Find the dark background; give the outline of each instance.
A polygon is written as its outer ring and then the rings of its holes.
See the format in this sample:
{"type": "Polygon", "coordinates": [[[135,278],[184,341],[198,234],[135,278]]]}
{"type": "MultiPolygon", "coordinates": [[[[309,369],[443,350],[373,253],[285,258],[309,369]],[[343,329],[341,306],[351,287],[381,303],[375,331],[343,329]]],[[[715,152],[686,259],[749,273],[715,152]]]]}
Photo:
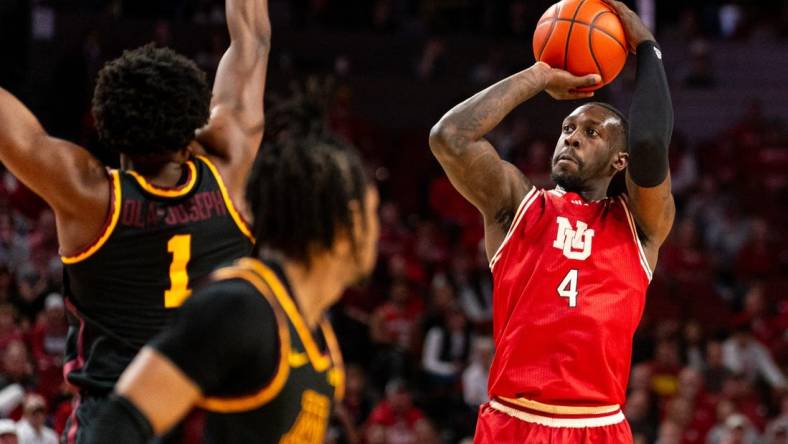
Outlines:
{"type": "MultiPolygon", "coordinates": [[[[333,129],[361,148],[381,188],[383,232],[379,267],[370,286],[350,292],[331,313],[351,367],[349,397],[330,436],[337,442],[404,443],[419,441],[457,442],[472,434],[476,403],[462,386],[479,385],[478,371],[486,366],[484,358],[467,344],[457,356],[440,358],[457,369],[445,375],[427,359],[427,337],[447,338],[452,325],[479,338],[489,337],[489,274],[478,248],[482,227],[476,212],[453,191],[429,152],[427,131],[447,109],[476,91],[533,63],[530,35],[549,1],[413,0],[271,0],[273,39],[267,100],[288,94],[291,85],[313,76],[332,78],[334,89],[330,118],[333,129]],[[409,388],[397,388],[391,380],[406,379],[409,388]],[[465,322],[453,315],[457,306],[465,322]]],[[[639,442],[681,443],[778,441],[781,424],[788,426],[785,373],[788,362],[788,238],[784,235],[788,210],[788,87],[788,2],[779,1],[643,1],[628,2],[652,23],[662,46],[676,110],[676,129],[671,150],[673,184],[679,213],[648,294],[648,306],[635,340],[633,369],[626,412],[639,442]]],[[[101,65],[127,49],[152,41],[192,56],[211,77],[228,42],[222,0],[87,0],[1,0],[0,5],[0,83],[29,105],[51,133],[87,146],[110,165],[116,161],[98,146],[89,109],[93,83],[101,65]]],[[[55,305],[44,311],[46,295],[59,290],[60,271],[51,212],[7,172],[1,173],[0,194],[0,387],[15,381],[47,398],[47,422],[57,430],[70,411],[70,389],[61,382],[58,344],[62,314],[55,305]]],[[[549,186],[548,165],[561,120],[575,105],[539,96],[518,109],[489,136],[504,157],[519,165],[538,185],[549,186]]],[[[635,74],[631,62],[614,83],[598,94],[626,111],[635,74]]]]}

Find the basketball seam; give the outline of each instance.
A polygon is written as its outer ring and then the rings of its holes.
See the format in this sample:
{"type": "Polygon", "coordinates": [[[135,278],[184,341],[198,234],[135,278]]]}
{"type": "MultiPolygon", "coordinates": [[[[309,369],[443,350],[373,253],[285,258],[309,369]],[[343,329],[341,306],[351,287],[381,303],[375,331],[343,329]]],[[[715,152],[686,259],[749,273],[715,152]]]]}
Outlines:
{"type": "MultiPolygon", "coordinates": [[[[606,30],[602,28],[596,28],[596,30],[610,37],[626,51],[630,51],[617,39],[615,35],[606,30]]],[[[590,24],[586,22],[564,18],[554,19],[558,22],[570,22],[590,27],[590,24]]],[[[547,22],[547,19],[537,24],[537,27],[542,24],[547,22]]],[[[603,11],[606,12],[611,12],[609,11],[603,11]]]]}
{"type": "Polygon", "coordinates": [[[537,61],[541,60],[544,51],[554,31],[557,24],[558,20],[557,20],[560,14],[561,8],[560,4],[556,6],[556,10],[553,19],[550,30],[547,35],[538,54],[537,61]]]}
{"type": "Polygon", "coordinates": [[[564,55],[564,63],[562,69],[567,70],[568,64],[568,49],[571,39],[571,33],[577,16],[580,10],[584,4],[587,0],[582,0],[578,5],[575,11],[571,20],[570,26],[566,36],[566,41],[564,55]]]}
{"type": "Polygon", "coordinates": [[[601,11],[593,18],[589,26],[589,30],[588,34],[589,38],[589,50],[598,72],[599,73],[603,83],[605,82],[605,76],[597,59],[594,52],[593,47],[593,32],[595,28],[595,24],[599,17],[610,12],[608,11],[601,11]]]}

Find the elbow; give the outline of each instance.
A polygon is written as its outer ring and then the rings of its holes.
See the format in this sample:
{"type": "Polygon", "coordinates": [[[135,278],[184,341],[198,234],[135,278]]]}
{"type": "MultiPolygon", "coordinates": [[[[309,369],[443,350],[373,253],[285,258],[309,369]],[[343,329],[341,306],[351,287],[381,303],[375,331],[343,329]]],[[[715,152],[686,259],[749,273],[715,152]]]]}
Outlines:
{"type": "Polygon", "coordinates": [[[457,155],[459,152],[458,146],[460,146],[457,128],[453,125],[442,120],[433,126],[430,132],[429,139],[429,143],[432,153],[437,157],[453,155],[457,155]]]}

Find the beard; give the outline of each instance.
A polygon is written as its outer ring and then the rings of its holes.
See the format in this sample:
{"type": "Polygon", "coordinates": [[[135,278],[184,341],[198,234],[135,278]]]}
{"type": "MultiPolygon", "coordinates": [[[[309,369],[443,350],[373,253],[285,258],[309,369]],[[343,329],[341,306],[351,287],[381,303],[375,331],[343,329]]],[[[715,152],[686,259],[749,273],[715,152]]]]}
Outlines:
{"type": "Polygon", "coordinates": [[[586,190],[586,185],[584,180],[578,175],[574,175],[564,172],[557,173],[553,171],[551,174],[551,179],[565,191],[579,193],[586,190]]]}

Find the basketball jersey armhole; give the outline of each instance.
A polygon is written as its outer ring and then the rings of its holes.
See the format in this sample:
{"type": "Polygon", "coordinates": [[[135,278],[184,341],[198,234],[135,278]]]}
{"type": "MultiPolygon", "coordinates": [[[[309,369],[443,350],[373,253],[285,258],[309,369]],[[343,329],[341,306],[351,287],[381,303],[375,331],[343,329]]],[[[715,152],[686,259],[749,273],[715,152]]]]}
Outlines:
{"type": "Polygon", "coordinates": [[[269,285],[254,272],[242,267],[235,267],[217,270],[213,276],[216,280],[240,279],[252,285],[266,300],[274,312],[276,318],[279,344],[279,361],[273,376],[264,387],[251,395],[228,397],[204,397],[197,402],[196,406],[205,410],[217,413],[235,413],[253,410],[267,404],[279,394],[287,381],[290,371],[289,357],[291,345],[289,328],[283,311],[276,301],[275,297],[271,294],[272,290],[269,285]]]}
{"type": "Polygon", "coordinates": [[[536,186],[533,186],[529,192],[524,197],[515,213],[512,223],[507,233],[496,252],[490,260],[489,268],[492,270],[500,258],[504,248],[520,223],[526,211],[533,203],[536,200],[540,193],[536,186]]]}
{"type": "Polygon", "coordinates": [[[61,261],[67,265],[75,264],[83,261],[87,259],[97,252],[107,241],[114,231],[120,216],[121,210],[121,201],[122,197],[120,179],[120,173],[117,169],[109,171],[110,187],[110,204],[109,209],[104,226],[99,234],[94,241],[74,254],[61,256],[61,261]]]}
{"type": "Polygon", "coordinates": [[[216,181],[222,195],[225,204],[231,216],[239,230],[254,244],[255,239],[248,224],[237,210],[233,202],[225,185],[221,175],[213,163],[206,157],[201,155],[195,156],[206,165],[211,172],[216,181]]]}
{"type": "Polygon", "coordinates": [[[618,197],[625,212],[625,213],[632,237],[636,246],[640,262],[643,269],[649,282],[652,280],[653,274],[649,264],[643,247],[637,232],[637,227],[631,212],[628,207],[627,199],[624,194],[618,197]]]}

